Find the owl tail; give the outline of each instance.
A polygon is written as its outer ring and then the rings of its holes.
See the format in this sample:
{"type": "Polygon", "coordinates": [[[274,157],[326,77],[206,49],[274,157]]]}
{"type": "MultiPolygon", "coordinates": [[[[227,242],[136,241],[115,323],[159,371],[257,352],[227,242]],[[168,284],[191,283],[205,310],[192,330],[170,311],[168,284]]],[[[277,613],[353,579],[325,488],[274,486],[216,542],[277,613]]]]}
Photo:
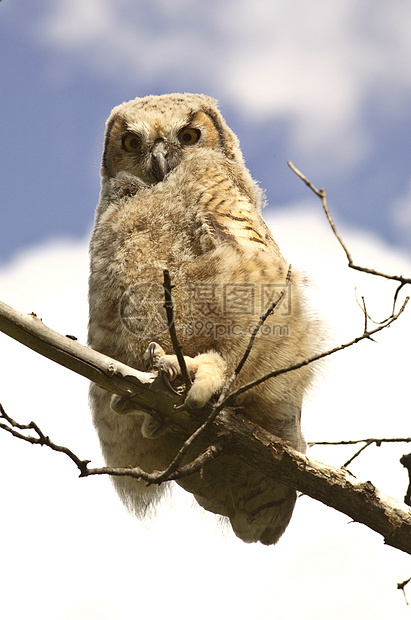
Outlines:
{"type": "MultiPolygon", "coordinates": [[[[295,490],[280,483],[270,482],[264,490],[258,490],[258,480],[254,480],[255,486],[251,484],[252,476],[249,478],[247,488],[241,498],[233,498],[233,510],[229,516],[234,533],[242,540],[247,543],[260,542],[265,545],[271,545],[276,543],[284,532],[290,521],[296,501],[297,495],[295,490]]],[[[234,488],[235,494],[242,489],[234,488]]],[[[259,482],[267,483],[266,478],[259,482]]]]}
{"type": "Polygon", "coordinates": [[[205,468],[202,476],[195,474],[178,481],[179,485],[192,493],[197,501],[204,509],[229,518],[234,532],[240,539],[247,543],[260,542],[265,545],[275,544],[284,532],[291,519],[297,496],[296,490],[265,476],[258,470],[240,461],[221,457],[205,468]]]}

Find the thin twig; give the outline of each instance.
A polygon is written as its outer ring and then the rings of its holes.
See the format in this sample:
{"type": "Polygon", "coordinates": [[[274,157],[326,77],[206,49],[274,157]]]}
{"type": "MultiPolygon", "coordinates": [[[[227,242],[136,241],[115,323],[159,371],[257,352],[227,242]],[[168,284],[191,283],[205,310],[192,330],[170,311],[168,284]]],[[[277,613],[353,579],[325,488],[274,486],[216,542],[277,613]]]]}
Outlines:
{"type": "Polygon", "coordinates": [[[5,411],[1,403],[0,404],[0,418],[5,419],[8,424],[0,423],[0,428],[1,428],[16,437],[32,444],[36,444],[49,447],[54,451],[66,454],[77,466],[80,471],[81,476],[87,475],[87,467],[90,460],[83,460],[78,457],[68,448],[58,445],[51,441],[49,437],[44,434],[35,422],[31,422],[25,425],[17,422],[10,417],[5,411]],[[23,430],[31,430],[37,433],[37,437],[18,432],[23,430]]]}
{"type": "MultiPolygon", "coordinates": [[[[370,438],[354,440],[327,441],[313,442],[309,442],[307,446],[312,447],[315,445],[352,445],[360,443],[365,443],[362,447],[354,453],[354,455],[343,464],[342,467],[346,467],[365,450],[365,449],[374,444],[379,447],[384,443],[407,443],[411,442],[411,437],[406,438],[370,438]]],[[[400,460],[401,464],[408,469],[410,479],[410,483],[404,501],[407,505],[411,505],[411,455],[404,455],[400,460]]]]}
{"type": "Polygon", "coordinates": [[[368,447],[373,443],[370,441],[368,441],[351,456],[342,466],[342,467],[346,467],[353,462],[355,458],[356,458],[368,447]]]}
{"type": "MultiPolygon", "coordinates": [[[[186,394],[192,384],[190,379],[181,346],[178,340],[174,324],[174,307],[171,294],[172,284],[169,272],[166,268],[163,272],[164,278],[165,303],[164,306],[166,311],[168,323],[168,328],[174,351],[177,357],[185,384],[186,390],[186,394]]],[[[215,417],[214,415],[208,425],[203,424],[185,441],[172,461],[163,473],[164,479],[176,471],[183,458],[195,440],[200,436],[215,417]]]]}
{"type": "Polygon", "coordinates": [[[406,438],[370,438],[351,440],[329,441],[309,442],[309,447],[316,445],[353,445],[359,443],[375,443],[378,447],[383,443],[407,443],[411,442],[411,437],[406,438]]]}
{"type": "Polygon", "coordinates": [[[203,452],[187,464],[180,467],[176,466],[175,463],[176,459],[171,463],[167,469],[159,473],[153,481],[154,483],[159,484],[165,481],[177,480],[202,470],[206,465],[217,457],[223,451],[223,446],[219,443],[215,443],[209,445],[203,452]]]}
{"type": "Polygon", "coordinates": [[[373,269],[356,265],[353,260],[350,253],[338,232],[330,214],[327,202],[327,195],[325,189],[317,189],[305,176],[302,172],[297,169],[291,161],[287,161],[288,165],[293,172],[321,199],[323,208],[328,221],[334,234],[339,242],[346,255],[349,267],[355,270],[400,282],[401,286],[397,290],[395,300],[401,287],[406,284],[411,284],[411,278],[407,278],[397,275],[389,275],[373,269]]]}
{"type": "Polygon", "coordinates": [[[350,341],[325,352],[315,355],[307,359],[287,367],[272,371],[251,382],[248,383],[231,393],[225,400],[223,404],[225,407],[233,404],[236,397],[245,392],[259,385],[267,380],[303,367],[356,344],[365,339],[372,339],[371,336],[391,325],[403,312],[410,297],[406,297],[402,306],[399,311],[384,324],[379,326],[371,331],[365,332],[360,336],[350,341]]]}
{"type": "Polygon", "coordinates": [[[248,358],[254,344],[255,339],[268,317],[273,314],[276,308],[282,300],[285,295],[291,279],[291,265],[289,265],[287,273],[284,287],[276,300],[271,303],[265,312],[261,314],[260,318],[251,335],[246,349],[241,359],[233,373],[229,378],[223,388],[215,407],[217,407],[224,401],[233,383],[241,371],[245,363],[248,358]]]}
{"type": "MultiPolygon", "coordinates": [[[[396,297],[394,294],[394,297],[392,309],[390,316],[383,319],[383,320],[379,321],[375,320],[369,313],[367,309],[366,312],[365,320],[368,321],[368,319],[375,325],[382,325],[384,324],[390,319],[394,316],[396,301],[396,297]]],[[[361,296],[361,304],[356,295],[356,301],[358,305],[361,309],[364,314],[365,301],[363,296],[362,298],[361,296]]],[[[400,288],[404,285],[400,285],[399,288],[400,288]]],[[[356,290],[355,288],[355,292],[357,292],[356,290]]]]}
{"type": "Polygon", "coordinates": [[[404,503],[408,505],[409,506],[411,506],[411,454],[405,454],[407,455],[403,455],[400,459],[400,463],[408,470],[409,482],[406,494],[404,498],[404,503]]]}
{"type": "Polygon", "coordinates": [[[232,384],[241,371],[250,353],[256,337],[261,328],[269,316],[274,313],[275,309],[283,298],[285,294],[291,278],[291,264],[289,266],[286,277],[286,283],[279,296],[260,317],[259,321],[252,333],[247,347],[242,357],[235,370],[224,386],[216,403],[212,406],[209,414],[205,421],[184,443],[176,456],[165,472],[170,473],[177,467],[190,447],[211,425],[222,410],[226,405],[226,397],[230,389],[232,384]]]}
{"type": "Polygon", "coordinates": [[[405,591],[405,586],[411,581],[411,577],[406,580],[400,583],[397,583],[397,589],[398,589],[402,590],[407,607],[409,605],[405,591]]]}
{"type": "Polygon", "coordinates": [[[209,428],[216,418],[222,409],[215,406],[212,408],[210,413],[203,424],[198,427],[183,444],[175,457],[163,474],[169,476],[179,465],[193,443],[209,428]]]}
{"type": "Polygon", "coordinates": [[[365,300],[364,296],[361,297],[362,301],[363,310],[364,318],[364,333],[367,333],[368,329],[368,315],[366,307],[365,300]]]}
{"type": "Polygon", "coordinates": [[[399,293],[403,287],[406,283],[407,282],[401,282],[397,288],[394,295],[393,301],[393,305],[392,314],[394,314],[396,302],[398,297],[399,293]]]}
{"type": "Polygon", "coordinates": [[[291,265],[289,265],[287,273],[284,287],[279,295],[277,299],[272,302],[264,313],[260,317],[259,321],[253,331],[246,349],[243,355],[234,372],[234,379],[238,376],[244,365],[252,349],[255,339],[263,325],[269,316],[273,314],[276,308],[283,298],[287,290],[291,277],[291,265]]]}
{"type": "Polygon", "coordinates": [[[220,444],[210,444],[206,449],[190,462],[178,468],[174,468],[168,474],[167,470],[159,472],[148,473],[137,467],[133,468],[117,468],[107,467],[87,469],[86,476],[97,475],[124,476],[128,476],[145,481],[147,485],[156,484],[160,484],[164,482],[182,479],[187,476],[202,470],[206,465],[217,457],[221,452],[223,448],[220,444]]]}
{"type": "Polygon", "coordinates": [[[164,269],[163,273],[164,279],[163,285],[165,297],[165,302],[164,306],[167,316],[168,329],[174,351],[177,357],[181,370],[181,374],[185,383],[186,393],[192,384],[187,368],[182,350],[182,347],[178,339],[175,328],[174,317],[174,306],[172,298],[171,291],[174,285],[172,285],[170,275],[168,270],[164,269]]]}
{"type": "Polygon", "coordinates": [[[201,470],[207,464],[221,453],[222,449],[222,445],[218,444],[211,444],[199,455],[189,463],[179,468],[175,464],[176,458],[165,471],[148,473],[138,467],[130,468],[114,468],[110,467],[94,468],[88,468],[90,461],[80,459],[73,451],[66,447],[55,444],[39,427],[34,421],[27,424],[22,424],[12,419],[5,411],[0,402],[0,419],[6,420],[7,424],[0,423],[0,427],[15,437],[34,445],[46,446],[56,452],[63,453],[73,461],[80,471],[80,477],[84,477],[95,475],[129,476],[141,480],[143,480],[149,484],[159,484],[166,481],[177,480],[201,470]],[[33,431],[38,435],[35,437],[19,432],[24,430],[33,431]]]}

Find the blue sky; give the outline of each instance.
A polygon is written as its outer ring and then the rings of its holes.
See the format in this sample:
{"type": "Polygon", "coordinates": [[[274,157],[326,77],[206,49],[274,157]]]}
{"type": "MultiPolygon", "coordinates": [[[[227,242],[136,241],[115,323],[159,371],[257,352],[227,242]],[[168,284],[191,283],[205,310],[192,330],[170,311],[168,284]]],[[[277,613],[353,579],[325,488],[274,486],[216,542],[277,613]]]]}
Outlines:
{"type": "Polygon", "coordinates": [[[147,94],[180,91],[199,91],[216,97],[227,120],[239,136],[249,169],[266,191],[270,209],[313,199],[285,165],[289,158],[318,186],[326,186],[336,221],[372,232],[393,244],[408,248],[411,229],[411,102],[410,40],[411,6],[402,0],[387,3],[373,0],[300,1],[239,0],[199,2],[188,0],[146,2],[125,0],[107,4],[106,0],[13,2],[6,0],[0,3],[0,113],[1,173],[0,202],[3,224],[0,233],[0,261],[6,261],[21,250],[48,239],[65,237],[84,238],[90,231],[99,189],[99,170],[104,123],[112,107],[122,101],[147,94]]]}

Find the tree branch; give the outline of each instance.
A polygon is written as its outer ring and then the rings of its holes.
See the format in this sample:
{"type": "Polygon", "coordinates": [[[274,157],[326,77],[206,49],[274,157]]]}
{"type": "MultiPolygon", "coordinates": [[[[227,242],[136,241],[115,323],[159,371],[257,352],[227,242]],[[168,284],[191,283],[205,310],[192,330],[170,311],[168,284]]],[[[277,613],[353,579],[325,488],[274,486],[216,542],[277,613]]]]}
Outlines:
{"type": "Polygon", "coordinates": [[[371,438],[351,440],[329,441],[317,441],[307,443],[311,447],[315,445],[353,445],[359,443],[366,443],[370,445],[374,442],[378,447],[383,443],[407,443],[411,442],[411,437],[407,438],[371,438]]]}
{"type": "Polygon", "coordinates": [[[316,355],[285,368],[274,370],[247,384],[239,388],[230,394],[223,403],[224,406],[228,406],[232,405],[236,397],[245,392],[272,378],[276,377],[287,372],[295,370],[336,353],[354,345],[365,339],[372,339],[372,336],[382,330],[390,326],[403,313],[410,297],[406,297],[402,306],[398,312],[394,314],[385,322],[374,329],[366,332],[350,341],[342,344],[327,351],[316,355]]]}
{"type": "Polygon", "coordinates": [[[146,481],[149,484],[159,484],[165,481],[176,480],[201,470],[204,466],[219,455],[222,450],[222,446],[218,444],[211,444],[198,456],[189,463],[180,468],[169,466],[164,472],[158,472],[148,473],[138,467],[130,468],[114,468],[110,467],[94,468],[88,468],[90,461],[80,459],[73,451],[66,447],[56,444],[46,435],[43,432],[35,422],[31,422],[27,424],[22,424],[12,419],[5,411],[0,402],[0,419],[4,419],[6,423],[0,422],[0,428],[14,436],[33,445],[39,445],[48,447],[53,451],[65,454],[69,459],[73,461],[80,471],[80,477],[85,477],[93,475],[103,475],[128,476],[146,481]],[[20,431],[31,430],[35,432],[37,436],[27,435],[20,431]]]}
{"type": "Polygon", "coordinates": [[[411,580],[411,577],[400,583],[397,583],[397,589],[402,590],[407,607],[409,605],[405,590],[405,588],[411,580]]]}
{"type": "Polygon", "coordinates": [[[337,230],[330,214],[327,203],[327,195],[325,189],[317,189],[305,176],[302,172],[297,169],[291,161],[287,161],[288,165],[295,174],[321,199],[323,208],[328,221],[334,234],[339,242],[346,255],[349,267],[353,269],[373,275],[401,282],[395,294],[395,301],[401,288],[406,284],[411,284],[411,278],[406,278],[402,276],[386,274],[366,267],[360,266],[355,264],[347,248],[337,230]]]}
{"type": "Polygon", "coordinates": [[[185,391],[188,391],[192,383],[189,375],[182,350],[182,347],[178,339],[176,332],[174,320],[174,306],[171,291],[173,287],[168,269],[164,269],[163,274],[164,279],[163,284],[165,299],[164,307],[166,311],[168,325],[168,329],[174,351],[178,360],[181,372],[185,385],[185,391]]]}
{"type": "MultiPolygon", "coordinates": [[[[366,438],[368,439],[352,440],[330,441],[310,442],[308,443],[309,447],[313,447],[315,445],[353,445],[359,443],[364,443],[364,445],[355,452],[341,467],[346,467],[353,462],[353,460],[359,456],[365,449],[374,444],[379,447],[384,443],[407,443],[411,442],[411,438],[366,438]]],[[[404,455],[400,461],[405,467],[409,468],[409,473],[411,477],[411,460],[408,466],[406,457],[411,455],[404,455]]],[[[410,487],[404,500],[407,505],[411,505],[411,498],[410,496],[411,490],[410,487]]]]}
{"type": "Polygon", "coordinates": [[[311,459],[295,451],[287,444],[275,438],[263,429],[235,413],[226,410],[214,421],[217,427],[231,432],[229,447],[230,453],[256,467],[268,477],[272,477],[349,516],[355,521],[362,523],[382,535],[386,544],[411,554],[411,510],[404,504],[382,493],[370,482],[360,482],[346,470],[332,467],[311,459]]]}
{"type": "Polygon", "coordinates": [[[69,457],[76,465],[80,471],[80,476],[87,475],[89,460],[82,460],[67,447],[58,445],[51,441],[49,437],[44,434],[35,422],[31,422],[27,424],[22,424],[12,419],[5,411],[1,403],[0,404],[0,419],[4,419],[6,423],[0,422],[0,427],[15,437],[34,445],[46,446],[50,448],[54,451],[62,453],[69,457]],[[37,438],[23,433],[24,430],[32,430],[37,434],[37,438]]]}
{"type": "Polygon", "coordinates": [[[89,468],[87,460],[82,460],[67,448],[55,444],[33,423],[22,425],[9,418],[0,406],[1,416],[12,426],[8,429],[3,423],[0,426],[15,436],[34,444],[45,445],[55,451],[65,453],[76,465],[80,471],[80,477],[95,475],[131,476],[151,484],[171,480],[175,480],[200,470],[209,462],[223,452],[259,469],[268,478],[272,477],[344,513],[354,520],[367,526],[383,536],[385,543],[411,554],[411,511],[403,504],[379,492],[371,482],[360,482],[346,470],[332,467],[311,459],[293,449],[285,442],[277,438],[237,413],[224,410],[215,421],[215,434],[218,439],[193,461],[174,471],[167,477],[161,472],[147,473],[138,468],[89,468]],[[39,437],[25,436],[20,430],[34,430],[39,437]]]}
{"type": "Polygon", "coordinates": [[[168,413],[173,411],[173,404],[179,400],[178,395],[172,395],[160,376],[152,373],[142,372],[98,352],[77,342],[70,337],[61,335],[45,325],[35,314],[25,314],[0,301],[0,331],[34,351],[90,380],[111,393],[125,396],[138,394],[139,403],[144,406],[168,413]]]}
{"type": "Polygon", "coordinates": [[[411,454],[405,454],[407,455],[403,455],[400,459],[400,463],[407,469],[409,478],[409,483],[406,494],[404,500],[405,503],[409,506],[411,506],[411,454]]]}

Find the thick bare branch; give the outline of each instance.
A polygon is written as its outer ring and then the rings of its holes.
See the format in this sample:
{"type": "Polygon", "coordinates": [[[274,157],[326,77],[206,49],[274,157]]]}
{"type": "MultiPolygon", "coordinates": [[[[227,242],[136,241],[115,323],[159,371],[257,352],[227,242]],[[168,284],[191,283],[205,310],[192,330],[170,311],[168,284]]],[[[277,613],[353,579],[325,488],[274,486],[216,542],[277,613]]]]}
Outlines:
{"type": "MultiPolygon", "coordinates": [[[[215,407],[204,424],[209,428],[214,421],[217,439],[191,463],[179,467],[179,457],[163,472],[146,473],[138,469],[89,468],[87,461],[79,458],[67,448],[55,444],[33,423],[26,428],[9,419],[12,429],[3,428],[15,436],[30,442],[48,446],[53,450],[64,453],[75,462],[82,476],[102,474],[117,475],[131,475],[155,483],[178,478],[200,469],[219,454],[221,448],[236,457],[256,466],[268,476],[275,476],[281,481],[347,514],[352,518],[367,525],[384,536],[385,542],[411,554],[411,517],[399,502],[382,496],[370,483],[360,483],[346,472],[310,460],[274,438],[259,427],[246,420],[223,409],[231,395],[215,407]],[[37,433],[37,438],[26,438],[21,431],[31,429],[37,433]]],[[[137,384],[140,389],[134,399],[168,416],[178,425],[190,428],[190,416],[185,412],[176,412],[174,408],[177,396],[169,391],[148,373],[141,373],[108,358],[50,330],[37,317],[24,315],[0,303],[0,329],[31,348],[98,383],[112,392],[126,394],[135,393],[137,384]]],[[[340,350],[384,328],[380,327],[335,350],[340,350]]],[[[201,425],[188,439],[190,446],[202,430],[201,425]]],[[[289,372],[294,368],[311,362],[307,360],[280,372],[289,372]]],[[[268,376],[277,376],[280,371],[276,371],[268,376]]]]}
{"type": "Polygon", "coordinates": [[[174,471],[167,477],[161,472],[146,473],[138,468],[88,468],[88,462],[77,457],[70,449],[55,445],[34,423],[26,425],[17,423],[2,412],[2,417],[19,430],[30,429],[38,434],[37,438],[27,437],[15,429],[8,430],[14,435],[32,443],[48,446],[53,450],[66,454],[79,468],[81,477],[101,475],[130,476],[144,480],[151,484],[181,478],[199,470],[225,450],[233,457],[259,469],[268,478],[272,477],[344,513],[356,521],[369,527],[383,536],[385,543],[411,554],[411,512],[405,505],[383,494],[374,487],[371,482],[360,482],[344,469],[338,469],[313,460],[291,448],[290,446],[240,415],[224,410],[215,421],[215,431],[217,440],[193,461],[174,471]]]}
{"type": "Polygon", "coordinates": [[[161,378],[152,373],[142,372],[78,343],[71,337],[63,336],[45,325],[35,314],[25,314],[0,301],[0,331],[47,358],[81,375],[112,393],[122,395],[130,395],[138,393],[139,404],[167,413],[173,409],[173,405],[178,399],[177,395],[172,396],[161,378]]]}
{"type": "Polygon", "coordinates": [[[232,433],[229,446],[231,453],[257,467],[267,476],[273,477],[332,507],[349,516],[354,520],[366,525],[383,536],[385,543],[411,554],[411,510],[404,504],[384,494],[375,488],[371,482],[360,482],[346,470],[325,465],[293,450],[285,443],[276,439],[264,430],[235,413],[224,411],[215,421],[216,426],[232,433]]]}

